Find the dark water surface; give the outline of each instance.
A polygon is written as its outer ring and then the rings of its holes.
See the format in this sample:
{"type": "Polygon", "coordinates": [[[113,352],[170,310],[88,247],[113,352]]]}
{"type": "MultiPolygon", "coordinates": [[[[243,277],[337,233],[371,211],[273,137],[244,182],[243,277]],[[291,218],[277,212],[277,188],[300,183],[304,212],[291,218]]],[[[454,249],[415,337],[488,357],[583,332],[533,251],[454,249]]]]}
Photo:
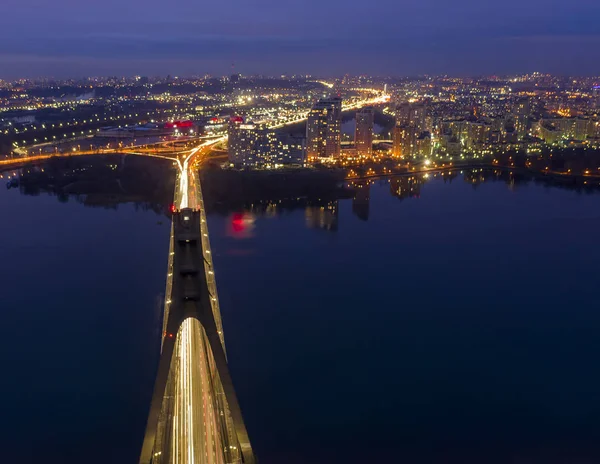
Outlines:
{"type": "MultiPolygon", "coordinates": [[[[466,174],[452,179],[386,180],[363,186],[355,198],[328,204],[277,208],[278,204],[249,206],[250,213],[209,214],[209,224],[231,368],[249,432],[261,463],[466,462],[600,462],[600,289],[600,195],[506,180],[481,183],[480,175],[466,174]]],[[[138,456],[154,378],[159,330],[158,302],[164,289],[169,231],[168,216],[126,203],[113,208],[89,208],[71,196],[66,203],[44,193],[35,197],[3,186],[0,190],[1,318],[0,359],[3,368],[0,446],[3,462],[134,463],[138,456]]]]}

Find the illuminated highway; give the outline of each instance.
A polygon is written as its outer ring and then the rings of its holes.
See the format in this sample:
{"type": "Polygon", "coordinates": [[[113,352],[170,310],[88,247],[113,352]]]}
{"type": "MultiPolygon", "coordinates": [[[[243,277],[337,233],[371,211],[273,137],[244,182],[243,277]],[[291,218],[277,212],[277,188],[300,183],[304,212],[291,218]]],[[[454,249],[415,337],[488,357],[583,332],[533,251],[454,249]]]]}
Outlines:
{"type": "Polygon", "coordinates": [[[176,155],[189,155],[191,151],[194,155],[199,148],[212,145],[218,141],[222,141],[224,138],[218,138],[212,137],[197,137],[193,139],[173,140],[159,142],[147,144],[120,146],[113,148],[96,148],[88,150],[83,150],[76,148],[70,149],[63,152],[57,151],[53,153],[35,153],[40,147],[45,146],[50,144],[44,144],[30,147],[28,151],[23,149],[18,150],[19,156],[12,158],[0,159],[0,166],[18,166],[30,162],[44,161],[52,158],[59,157],[102,155],[108,155],[112,154],[121,155],[129,155],[144,156],[164,159],[175,160],[176,155]],[[184,149],[175,149],[174,143],[189,142],[205,138],[209,139],[194,150],[184,149]]]}
{"type": "Polygon", "coordinates": [[[212,146],[225,139],[221,138],[203,143],[189,151],[185,159],[176,161],[179,169],[174,202],[175,215],[173,221],[167,278],[161,358],[140,463],[213,464],[254,463],[254,457],[227,367],[222,325],[206,219],[200,184],[195,168],[197,161],[208,154],[212,146]]]}
{"type": "Polygon", "coordinates": [[[163,159],[174,160],[173,156],[160,155],[155,153],[132,150],[127,150],[121,149],[119,150],[103,150],[87,151],[67,152],[63,154],[53,154],[35,155],[18,158],[6,159],[0,159],[0,167],[5,166],[9,167],[14,166],[19,166],[27,163],[31,163],[48,160],[52,158],[63,157],[82,156],[99,155],[118,154],[151,157],[163,159]]]}
{"type": "MultiPolygon", "coordinates": [[[[376,97],[355,101],[357,102],[347,103],[342,105],[342,111],[352,111],[366,106],[377,105],[388,103],[390,99],[389,95],[381,94],[376,97]]],[[[299,112],[299,116],[284,122],[279,122],[268,127],[272,129],[277,129],[304,122],[308,119],[309,110],[305,111],[299,112]]]]}

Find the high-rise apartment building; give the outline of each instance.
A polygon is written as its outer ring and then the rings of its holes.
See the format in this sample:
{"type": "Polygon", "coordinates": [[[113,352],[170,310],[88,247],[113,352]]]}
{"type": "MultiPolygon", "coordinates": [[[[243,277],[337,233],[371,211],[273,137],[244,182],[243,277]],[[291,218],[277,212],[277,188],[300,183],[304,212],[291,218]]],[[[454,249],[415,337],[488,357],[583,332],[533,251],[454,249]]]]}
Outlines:
{"type": "Polygon", "coordinates": [[[395,117],[397,126],[406,125],[410,125],[411,115],[411,105],[407,102],[403,102],[396,107],[395,117]]]}
{"type": "Polygon", "coordinates": [[[466,140],[468,133],[468,121],[463,118],[459,119],[443,120],[441,124],[441,133],[449,133],[460,141],[466,140]]]}
{"type": "Polygon", "coordinates": [[[431,134],[427,131],[423,131],[417,138],[415,144],[416,154],[423,157],[430,157],[432,149],[431,134]]]}
{"type": "Polygon", "coordinates": [[[403,102],[396,109],[396,125],[414,126],[419,132],[429,130],[428,123],[428,106],[424,103],[415,103],[403,102]]]}
{"type": "Polygon", "coordinates": [[[573,140],[585,141],[589,138],[595,138],[598,134],[598,130],[597,122],[592,118],[579,116],[575,118],[556,117],[552,118],[544,118],[540,119],[537,129],[537,135],[548,144],[563,142],[568,143],[573,140]]]}
{"type": "Polygon", "coordinates": [[[305,143],[303,138],[298,138],[277,133],[263,124],[258,124],[244,121],[242,117],[232,117],[229,122],[228,131],[228,143],[229,161],[236,167],[276,167],[280,165],[304,165],[305,143]]]}
{"type": "Polygon", "coordinates": [[[590,101],[590,106],[592,110],[596,110],[600,109],[600,86],[594,86],[592,89],[592,97],[590,101]]]}
{"type": "Polygon", "coordinates": [[[356,117],[355,142],[356,151],[359,156],[371,156],[373,151],[373,139],[374,117],[374,111],[372,107],[365,107],[357,112],[356,117]]]}
{"type": "Polygon", "coordinates": [[[243,117],[238,116],[234,116],[229,119],[228,126],[228,157],[231,164],[240,165],[244,156],[244,152],[248,144],[246,142],[246,129],[243,129],[245,122],[243,117]]]}
{"type": "Polygon", "coordinates": [[[531,103],[529,98],[520,98],[515,104],[513,108],[514,125],[519,139],[522,139],[527,136],[530,128],[531,107],[531,103]]]}
{"type": "Polygon", "coordinates": [[[273,158],[275,164],[286,165],[304,166],[306,155],[306,138],[302,136],[296,136],[285,134],[277,134],[277,140],[276,149],[273,158]]]}
{"type": "Polygon", "coordinates": [[[337,98],[323,99],[319,100],[313,107],[309,113],[307,123],[307,153],[308,161],[313,163],[323,159],[333,159],[339,157],[341,149],[341,122],[342,102],[341,98],[337,98]]]}
{"type": "Polygon", "coordinates": [[[321,108],[313,107],[309,113],[307,120],[307,129],[306,133],[307,143],[307,156],[309,163],[315,162],[322,158],[327,158],[327,149],[328,113],[327,108],[321,108]]]}
{"type": "Polygon", "coordinates": [[[412,103],[406,102],[399,105],[396,109],[396,125],[393,131],[393,152],[394,156],[413,156],[423,154],[424,149],[420,149],[417,145],[417,140],[421,134],[428,131],[428,109],[426,103],[412,103]]]}
{"type": "Polygon", "coordinates": [[[490,137],[492,130],[492,126],[486,121],[469,121],[467,128],[467,135],[465,140],[466,142],[465,144],[467,148],[474,149],[482,146],[490,142],[490,137]]]}
{"type": "Polygon", "coordinates": [[[399,157],[413,156],[417,154],[417,138],[419,134],[414,126],[404,125],[399,126],[395,126],[393,130],[393,155],[399,157]]]}

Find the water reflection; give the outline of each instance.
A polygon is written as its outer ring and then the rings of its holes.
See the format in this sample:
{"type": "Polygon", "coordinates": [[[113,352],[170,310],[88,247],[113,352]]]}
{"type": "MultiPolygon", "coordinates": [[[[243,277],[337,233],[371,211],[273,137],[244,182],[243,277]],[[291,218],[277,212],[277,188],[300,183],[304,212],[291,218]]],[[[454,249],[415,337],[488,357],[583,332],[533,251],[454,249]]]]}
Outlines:
{"type": "Polygon", "coordinates": [[[389,179],[391,195],[401,200],[408,198],[419,198],[422,185],[428,180],[424,177],[405,176],[403,177],[396,177],[389,179]]]}
{"type": "Polygon", "coordinates": [[[338,227],[338,222],[339,208],[338,201],[330,201],[322,205],[317,205],[307,206],[305,211],[306,223],[307,227],[310,228],[321,229],[329,231],[337,231],[338,227]]]}
{"type": "Polygon", "coordinates": [[[352,208],[354,214],[361,220],[368,221],[369,215],[370,193],[370,184],[367,180],[362,182],[356,182],[354,185],[355,190],[355,194],[353,199],[352,208]]]}
{"type": "Polygon", "coordinates": [[[257,432],[253,436],[263,461],[273,462],[542,463],[598,462],[598,453],[591,449],[600,435],[591,421],[599,405],[595,387],[599,377],[588,367],[600,350],[596,335],[600,324],[593,302],[595,268],[599,253],[595,244],[598,224],[596,200],[572,192],[592,192],[586,185],[554,183],[517,172],[478,168],[349,181],[337,199],[282,196],[246,205],[255,217],[255,237],[243,245],[219,236],[230,216],[210,215],[214,250],[230,250],[217,258],[221,287],[234,290],[229,296],[234,319],[244,327],[232,340],[243,349],[247,372],[253,381],[245,413],[257,432]],[[266,431],[262,421],[267,408],[274,423],[286,419],[290,427],[266,431]],[[286,365],[285,376],[254,377],[253,372],[279,372],[286,365]],[[295,458],[298,449],[309,457],[295,458]]]}
{"type": "Polygon", "coordinates": [[[67,202],[71,199],[88,207],[96,207],[116,210],[120,204],[132,203],[141,210],[150,210],[160,214],[168,215],[173,196],[175,174],[171,163],[166,160],[148,159],[140,157],[115,155],[99,157],[54,158],[40,165],[24,167],[16,171],[11,171],[6,188],[18,188],[23,195],[37,196],[43,194],[55,195],[59,202],[67,202]]]}
{"type": "Polygon", "coordinates": [[[254,232],[254,226],[256,218],[254,214],[250,212],[236,212],[231,215],[231,221],[229,222],[229,226],[228,235],[234,238],[238,239],[242,239],[251,238],[254,232]]]}
{"type": "Polygon", "coordinates": [[[538,184],[553,188],[573,190],[583,194],[600,191],[600,185],[592,184],[580,179],[561,179],[536,176],[530,173],[489,168],[473,168],[404,175],[371,179],[355,179],[345,182],[341,186],[334,181],[323,183],[315,195],[299,195],[295,188],[291,195],[285,187],[268,189],[271,199],[265,199],[265,195],[254,184],[251,189],[240,189],[234,195],[230,190],[218,192],[213,190],[209,195],[205,195],[208,213],[216,213],[232,217],[230,235],[245,236],[253,227],[255,218],[264,217],[272,217],[296,210],[304,210],[306,227],[334,232],[338,231],[340,201],[351,200],[353,215],[362,221],[370,221],[371,185],[389,185],[389,195],[400,200],[419,200],[428,183],[442,181],[449,184],[460,180],[476,189],[484,183],[503,183],[510,190],[530,184],[538,184]],[[242,226],[242,223],[251,223],[251,227],[242,226]],[[243,215],[251,215],[251,221],[247,218],[243,215]]]}
{"type": "MultiPolygon", "coordinates": [[[[502,182],[511,190],[532,183],[584,193],[590,193],[600,190],[600,184],[579,178],[562,178],[539,176],[531,173],[490,168],[472,168],[367,179],[356,179],[342,182],[338,172],[305,173],[296,177],[290,177],[259,173],[239,173],[205,172],[203,176],[207,213],[216,213],[231,217],[229,235],[239,238],[252,237],[255,217],[274,217],[282,213],[304,209],[306,227],[336,232],[339,225],[339,202],[351,198],[353,215],[362,221],[368,221],[370,217],[371,186],[389,184],[389,195],[401,200],[419,200],[427,183],[441,180],[449,184],[460,178],[475,189],[487,182],[502,182]]],[[[9,189],[18,188],[23,195],[51,194],[60,202],[67,202],[71,199],[88,207],[117,209],[120,204],[131,203],[141,210],[150,210],[169,217],[174,188],[175,170],[170,161],[130,156],[114,155],[101,157],[56,158],[39,165],[8,171],[3,176],[9,189]]]]}
{"type": "MultiPolygon", "coordinates": [[[[598,462],[556,458],[551,452],[597,457],[598,428],[593,425],[598,407],[597,376],[592,367],[599,351],[596,335],[600,325],[594,306],[597,214],[592,199],[572,202],[572,195],[538,195],[535,190],[501,197],[495,208],[459,211],[443,209],[453,205],[470,205],[474,197],[490,199],[500,191],[535,184],[589,193],[596,187],[568,180],[554,182],[517,172],[478,168],[339,183],[322,180],[320,186],[238,184],[210,190],[204,196],[213,214],[209,219],[218,269],[236,381],[250,429],[262,462],[598,462]],[[521,458],[535,453],[522,444],[549,450],[545,459],[521,458]],[[548,223],[548,212],[556,210],[569,220],[548,223]],[[311,276],[324,276],[328,285],[305,285],[311,276]],[[514,220],[504,225],[498,206],[514,220]],[[253,240],[231,246],[231,237],[253,240]],[[435,184],[454,183],[453,188],[435,189],[435,184]],[[377,223],[381,210],[389,221],[377,223]],[[448,224],[446,238],[437,232],[448,224]]],[[[86,251],[90,265],[82,272],[81,247],[71,242],[64,227],[44,236],[46,245],[29,252],[26,243],[40,239],[21,221],[20,245],[3,277],[17,292],[6,292],[4,304],[10,308],[39,308],[50,317],[33,332],[32,343],[43,340],[23,361],[9,349],[19,344],[19,327],[32,326],[26,311],[8,311],[9,322],[7,353],[11,373],[24,365],[33,377],[2,391],[17,407],[7,417],[24,419],[14,433],[33,441],[32,449],[72,450],[61,439],[72,424],[84,423],[115,434],[98,434],[110,458],[123,455],[114,442],[119,437],[134,460],[139,446],[135,433],[142,434],[151,390],[140,395],[140,385],[152,386],[154,362],[142,348],[149,341],[140,338],[140,324],[150,325],[148,311],[156,292],[162,291],[168,238],[167,226],[150,231],[142,215],[126,225],[136,232],[106,243],[96,239],[106,233],[101,227],[115,212],[90,211],[84,226],[101,232],[90,239],[86,251]],[[49,389],[31,366],[49,351],[67,368],[49,375],[56,390],[49,389]],[[51,421],[56,435],[41,441],[49,427],[44,422],[31,433],[31,417],[60,417],[63,423],[51,421]],[[29,401],[18,394],[37,384],[42,401],[29,401]],[[54,391],[66,391],[65,397],[83,397],[91,409],[55,396],[54,391]],[[39,290],[27,291],[32,270],[39,290]],[[40,296],[25,305],[20,298],[40,296]],[[115,256],[123,270],[115,274],[115,256]],[[56,331],[65,336],[42,338],[56,331]],[[51,323],[63,313],[64,323],[51,323]],[[118,416],[124,411],[135,421],[118,416]]],[[[108,158],[58,160],[16,173],[16,188],[24,195],[53,195],[59,201],[77,201],[88,207],[115,208],[126,202],[167,215],[172,198],[174,173],[167,161],[112,157],[108,158]]],[[[98,462],[96,438],[87,443],[77,436],[83,454],[98,462]]],[[[5,243],[15,244],[14,232],[7,229],[5,243]]],[[[72,210],[58,202],[53,213],[72,210]]],[[[84,462],[77,455],[62,462],[84,462]]]]}

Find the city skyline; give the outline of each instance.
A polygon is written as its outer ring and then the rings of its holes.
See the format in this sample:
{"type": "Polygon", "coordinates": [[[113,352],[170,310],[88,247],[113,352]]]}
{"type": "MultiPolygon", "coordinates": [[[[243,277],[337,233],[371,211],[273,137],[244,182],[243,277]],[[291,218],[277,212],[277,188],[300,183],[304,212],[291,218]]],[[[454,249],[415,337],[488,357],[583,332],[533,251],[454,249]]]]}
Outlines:
{"type": "Polygon", "coordinates": [[[235,1],[225,10],[215,4],[200,4],[185,0],[170,8],[155,0],[120,2],[110,0],[97,5],[65,0],[49,5],[39,0],[25,4],[10,0],[6,6],[11,13],[0,32],[0,62],[4,64],[1,78],[52,76],[60,78],[88,75],[230,74],[234,63],[236,72],[244,74],[304,74],[337,75],[345,73],[379,75],[450,74],[508,74],[534,71],[583,75],[600,74],[600,37],[594,26],[600,16],[600,4],[587,0],[577,0],[569,3],[530,1],[483,4],[469,0],[448,3],[436,0],[395,2],[382,0],[372,7],[372,14],[358,14],[353,2],[332,1],[325,4],[307,1],[290,15],[288,6],[269,0],[251,4],[235,1]]]}

